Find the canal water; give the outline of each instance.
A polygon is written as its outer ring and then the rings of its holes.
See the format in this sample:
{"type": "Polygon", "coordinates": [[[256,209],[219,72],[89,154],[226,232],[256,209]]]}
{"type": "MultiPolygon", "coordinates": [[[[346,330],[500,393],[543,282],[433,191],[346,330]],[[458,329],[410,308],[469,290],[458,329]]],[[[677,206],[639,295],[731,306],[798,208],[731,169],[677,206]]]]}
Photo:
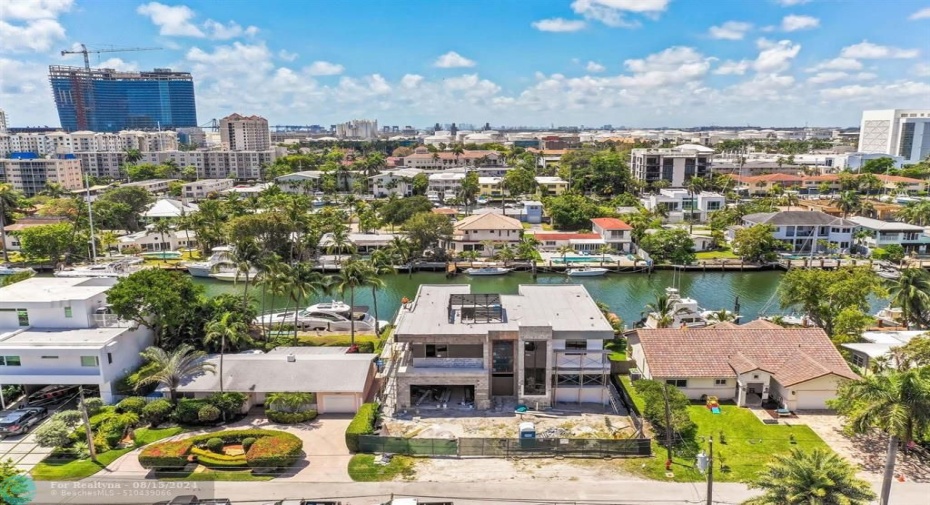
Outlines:
{"type": "MultiPolygon", "coordinates": [[[[764,316],[782,313],[775,294],[783,273],[779,271],[749,272],[687,272],[657,271],[652,274],[609,274],[603,277],[573,278],[555,274],[541,274],[534,280],[529,272],[513,272],[505,276],[473,278],[463,274],[448,280],[443,272],[418,272],[409,277],[406,273],[383,276],[386,287],[377,293],[379,313],[382,319],[393,319],[403,297],[414,298],[420,284],[471,284],[473,293],[516,293],[519,284],[583,284],[595,300],[605,303],[630,326],[641,318],[646,305],[667,287],[678,286],[683,296],[695,298],[701,307],[707,310],[733,309],[738,297],[743,322],[755,319],[764,310],[764,316]]],[[[194,278],[194,282],[204,286],[207,296],[215,296],[222,293],[241,293],[243,285],[203,278],[194,278]]],[[[371,290],[356,291],[356,305],[372,306],[371,290]]],[[[265,308],[285,306],[283,299],[273,301],[268,297],[265,308]]],[[[330,297],[317,297],[312,303],[329,298],[342,298],[338,293],[330,297]]],[[[260,288],[249,288],[256,297],[260,296],[260,288]]]]}

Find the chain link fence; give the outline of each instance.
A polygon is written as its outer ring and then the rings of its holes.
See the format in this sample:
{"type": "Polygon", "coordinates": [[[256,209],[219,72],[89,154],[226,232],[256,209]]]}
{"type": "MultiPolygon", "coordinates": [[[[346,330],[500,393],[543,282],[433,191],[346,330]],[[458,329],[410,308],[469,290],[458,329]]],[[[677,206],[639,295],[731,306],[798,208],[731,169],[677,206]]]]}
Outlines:
{"type": "Polygon", "coordinates": [[[372,436],[360,436],[359,441],[359,451],[369,453],[387,453],[409,455],[438,456],[528,457],[639,457],[651,455],[651,439],[645,438],[617,439],[528,438],[524,439],[506,438],[475,438],[441,439],[413,438],[372,436]]]}

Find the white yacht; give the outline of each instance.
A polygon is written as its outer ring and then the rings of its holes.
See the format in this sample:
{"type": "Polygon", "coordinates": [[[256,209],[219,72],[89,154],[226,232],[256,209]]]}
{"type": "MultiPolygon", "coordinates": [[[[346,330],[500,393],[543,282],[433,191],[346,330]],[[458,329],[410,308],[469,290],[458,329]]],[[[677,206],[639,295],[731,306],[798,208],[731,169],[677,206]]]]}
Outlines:
{"type": "MultiPolygon", "coordinates": [[[[705,311],[699,307],[698,303],[694,298],[681,297],[678,289],[670,287],[666,289],[666,294],[672,307],[672,322],[665,327],[671,328],[692,327],[703,327],[708,325],[708,321],[704,315],[705,311]]],[[[659,315],[654,312],[650,312],[643,323],[644,328],[660,328],[659,315]]]]}
{"type": "Polygon", "coordinates": [[[578,268],[570,268],[566,270],[566,275],[570,277],[587,277],[602,276],[608,273],[608,269],[604,268],[596,267],[580,267],[578,268]]]}
{"type": "Polygon", "coordinates": [[[469,268],[464,270],[464,273],[471,276],[494,276],[505,275],[509,273],[514,270],[513,268],[497,267],[481,267],[479,268],[469,268]]]}
{"type": "Polygon", "coordinates": [[[54,272],[54,276],[59,277],[125,277],[134,272],[139,270],[139,265],[145,261],[141,258],[125,258],[110,263],[71,267],[54,272]]]}
{"type": "Polygon", "coordinates": [[[245,272],[239,272],[233,267],[229,268],[222,268],[210,274],[209,277],[220,281],[229,282],[245,281],[247,277],[250,282],[255,279],[258,274],[258,271],[254,269],[250,269],[247,276],[245,272]]]}
{"type": "MultiPolygon", "coordinates": [[[[346,303],[339,301],[332,301],[312,305],[302,310],[289,310],[267,314],[256,319],[255,324],[272,327],[279,325],[292,325],[296,322],[299,329],[312,331],[319,330],[346,332],[351,330],[353,319],[356,331],[374,331],[376,322],[375,318],[367,312],[354,310],[346,303]]],[[[379,329],[388,326],[388,321],[377,321],[379,329]]]]}
{"type": "Polygon", "coordinates": [[[899,307],[893,307],[889,306],[882,309],[877,312],[874,317],[882,324],[886,325],[895,326],[903,325],[903,310],[899,307]]]}
{"type": "Polygon", "coordinates": [[[211,249],[211,255],[206,261],[194,262],[190,262],[185,264],[189,273],[195,277],[211,277],[216,266],[223,263],[231,263],[231,254],[233,250],[231,246],[220,246],[211,249]]]}
{"type": "Polygon", "coordinates": [[[22,268],[18,267],[14,267],[7,265],[0,265],[0,276],[7,275],[11,275],[23,272],[30,272],[35,273],[35,270],[29,267],[24,267],[22,268]]]}

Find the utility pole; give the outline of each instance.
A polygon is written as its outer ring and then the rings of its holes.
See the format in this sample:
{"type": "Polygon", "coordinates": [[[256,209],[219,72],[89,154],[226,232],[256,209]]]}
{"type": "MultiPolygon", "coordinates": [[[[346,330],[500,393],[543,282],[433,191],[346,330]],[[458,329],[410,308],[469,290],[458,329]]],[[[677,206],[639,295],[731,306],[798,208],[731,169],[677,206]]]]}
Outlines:
{"type": "Polygon", "coordinates": [[[94,446],[92,428],[89,419],[85,404],[85,400],[83,386],[79,386],[80,404],[79,405],[84,424],[89,452],[91,460],[95,462],[97,461],[96,451],[94,446]]]}
{"type": "Polygon", "coordinates": [[[671,471],[672,457],[672,440],[671,417],[670,405],[668,395],[668,383],[666,382],[663,387],[665,408],[665,418],[666,424],[665,428],[666,432],[667,457],[666,466],[666,471],[671,471]]]}
{"type": "Polygon", "coordinates": [[[709,451],[707,461],[707,470],[708,468],[707,479],[706,505],[712,505],[713,485],[713,438],[712,435],[709,439],[709,451]]]}

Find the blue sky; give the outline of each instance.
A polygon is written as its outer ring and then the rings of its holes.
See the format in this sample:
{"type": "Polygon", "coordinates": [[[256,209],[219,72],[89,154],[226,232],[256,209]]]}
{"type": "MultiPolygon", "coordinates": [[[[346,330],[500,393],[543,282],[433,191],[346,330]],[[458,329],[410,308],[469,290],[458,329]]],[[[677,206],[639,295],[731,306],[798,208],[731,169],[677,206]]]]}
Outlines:
{"type": "Polygon", "coordinates": [[[641,127],[715,125],[856,125],[862,108],[930,107],[930,0],[554,0],[252,1],[0,0],[0,103],[13,125],[59,124],[47,80],[48,64],[81,64],[80,56],[62,57],[59,52],[81,42],[91,48],[162,47],[159,51],[114,53],[92,57],[92,64],[129,70],[169,67],[194,73],[200,123],[235,112],[264,115],[273,124],[328,124],[355,118],[379,119],[380,124],[425,126],[439,121],[500,125],[621,125],[641,127]]]}

